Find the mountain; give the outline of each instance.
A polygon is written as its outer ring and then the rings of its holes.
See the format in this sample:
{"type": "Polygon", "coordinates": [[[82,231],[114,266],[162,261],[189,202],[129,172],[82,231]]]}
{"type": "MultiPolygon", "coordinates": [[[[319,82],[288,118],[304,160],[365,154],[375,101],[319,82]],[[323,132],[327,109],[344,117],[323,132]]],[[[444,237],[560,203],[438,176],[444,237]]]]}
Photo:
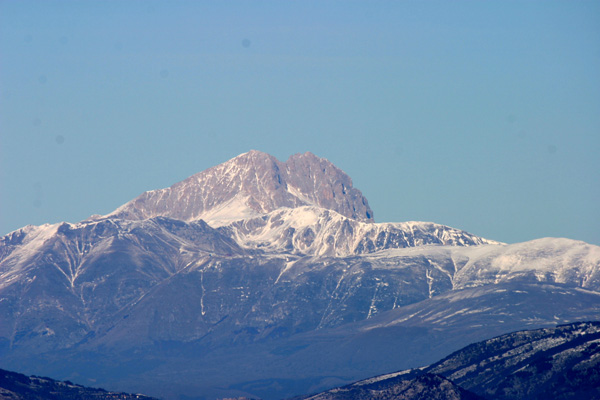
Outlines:
{"type": "Polygon", "coordinates": [[[327,161],[308,153],[292,156],[285,164],[264,153],[251,151],[167,188],[145,193],[106,216],[95,216],[81,222],[25,227],[0,238],[0,359],[3,367],[38,375],[48,375],[84,383],[96,382],[110,389],[147,393],[168,398],[209,398],[238,396],[280,398],[335,386],[386,371],[428,364],[470,343],[515,330],[549,326],[581,320],[600,320],[600,247],[568,239],[546,238],[518,244],[504,244],[432,222],[375,223],[368,203],[347,175],[327,161]]]}
{"type": "Polygon", "coordinates": [[[202,221],[189,223],[158,217],[149,221],[104,220],[73,225],[67,223],[25,228],[3,237],[0,241],[2,251],[0,283],[1,349],[13,352],[35,348],[37,352],[69,347],[78,343],[101,327],[111,323],[120,311],[135,304],[157,286],[188,265],[219,255],[228,257],[246,253],[232,240],[221,235],[202,221]]]}
{"type": "Polygon", "coordinates": [[[551,399],[573,399],[590,400],[600,398],[600,321],[562,325],[552,328],[514,332],[470,345],[427,367],[382,375],[357,382],[314,395],[301,397],[307,400],[347,400],[400,398],[407,399],[442,398],[446,399],[483,398],[490,400],[551,399]]]}
{"type": "Polygon", "coordinates": [[[74,384],[68,381],[64,382],[58,381],[48,378],[34,376],[30,377],[25,375],[0,369],[0,400],[118,400],[157,400],[150,397],[139,394],[131,394],[111,392],[101,389],[97,389],[89,388],[74,384]]]}
{"type": "Polygon", "coordinates": [[[283,207],[314,206],[337,211],[341,215],[360,221],[373,222],[373,213],[366,199],[358,189],[353,188],[351,178],[327,160],[320,158],[309,152],[291,156],[285,164],[265,153],[253,150],[238,156],[227,162],[194,175],[166,189],[148,191],[114,211],[109,217],[138,220],[161,216],[187,221],[202,219],[214,226],[225,222],[264,214],[283,207]]]}

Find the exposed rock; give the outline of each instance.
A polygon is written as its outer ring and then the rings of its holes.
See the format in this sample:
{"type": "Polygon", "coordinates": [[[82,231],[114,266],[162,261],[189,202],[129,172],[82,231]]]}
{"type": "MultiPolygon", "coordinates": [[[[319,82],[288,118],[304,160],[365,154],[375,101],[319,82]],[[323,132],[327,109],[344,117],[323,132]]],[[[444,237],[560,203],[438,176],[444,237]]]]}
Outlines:
{"type": "Polygon", "coordinates": [[[227,222],[267,213],[283,207],[315,206],[336,211],[342,215],[360,221],[373,222],[373,213],[366,199],[359,190],[353,187],[350,177],[327,160],[310,153],[292,155],[285,164],[270,155],[254,150],[236,157],[224,163],[196,174],[168,188],[146,192],[135,199],[120,207],[108,216],[113,218],[142,219],[163,216],[188,221],[203,219],[215,226],[221,225],[227,222]]]}

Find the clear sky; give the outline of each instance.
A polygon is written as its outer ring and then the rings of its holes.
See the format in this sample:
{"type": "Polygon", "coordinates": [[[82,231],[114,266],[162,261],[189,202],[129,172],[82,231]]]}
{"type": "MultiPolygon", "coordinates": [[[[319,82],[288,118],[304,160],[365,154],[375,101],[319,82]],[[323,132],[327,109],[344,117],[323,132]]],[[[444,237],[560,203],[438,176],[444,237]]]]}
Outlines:
{"type": "Polygon", "coordinates": [[[489,2],[405,1],[0,1],[0,235],[29,224],[76,222],[94,214],[106,214],[144,191],[166,187],[193,174],[254,148],[271,154],[284,161],[293,153],[309,151],[328,159],[349,174],[368,199],[378,222],[417,220],[439,222],[489,238],[512,243],[548,236],[566,237],[600,245],[600,2],[506,1],[489,2]]]}

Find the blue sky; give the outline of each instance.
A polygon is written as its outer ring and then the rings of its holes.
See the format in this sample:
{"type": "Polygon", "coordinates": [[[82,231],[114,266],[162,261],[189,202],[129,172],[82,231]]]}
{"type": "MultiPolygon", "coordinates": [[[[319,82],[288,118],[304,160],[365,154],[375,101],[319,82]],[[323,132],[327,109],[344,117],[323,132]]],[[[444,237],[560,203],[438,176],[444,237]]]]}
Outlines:
{"type": "Polygon", "coordinates": [[[297,152],[309,151],[328,159],[349,174],[368,199],[378,222],[417,220],[432,221],[463,229],[478,235],[511,243],[549,236],[566,237],[600,245],[600,2],[571,2],[287,1],[0,1],[0,235],[28,224],[82,220],[93,214],[106,214],[144,191],[164,187],[251,149],[265,151],[283,160],[297,152]]]}

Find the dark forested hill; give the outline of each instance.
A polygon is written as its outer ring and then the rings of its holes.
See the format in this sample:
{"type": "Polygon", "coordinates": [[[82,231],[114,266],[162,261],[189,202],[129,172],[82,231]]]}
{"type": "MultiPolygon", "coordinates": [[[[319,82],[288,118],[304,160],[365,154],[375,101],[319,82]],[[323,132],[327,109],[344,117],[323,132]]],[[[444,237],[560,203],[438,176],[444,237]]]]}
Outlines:
{"type": "Polygon", "coordinates": [[[138,394],[132,394],[109,392],[102,389],[89,388],[74,384],[68,381],[58,381],[48,378],[33,376],[28,376],[21,374],[0,369],[0,400],[157,400],[150,397],[138,394]]]}

